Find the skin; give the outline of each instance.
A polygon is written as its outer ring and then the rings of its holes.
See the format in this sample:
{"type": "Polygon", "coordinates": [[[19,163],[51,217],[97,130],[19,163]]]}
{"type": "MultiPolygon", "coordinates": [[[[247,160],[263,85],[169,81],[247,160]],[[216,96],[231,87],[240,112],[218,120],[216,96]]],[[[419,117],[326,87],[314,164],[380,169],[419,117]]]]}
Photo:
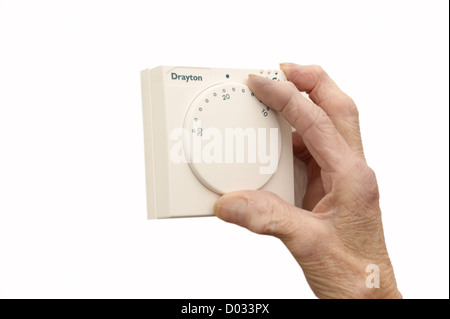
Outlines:
{"type": "Polygon", "coordinates": [[[242,191],[225,194],[215,203],[214,212],[220,219],[246,228],[256,233],[275,236],[284,243],[301,267],[312,290],[318,298],[401,298],[385,243],[379,203],[379,192],[375,173],[366,163],[360,134],[358,110],[353,100],[343,92],[320,66],[302,66],[284,62],[281,66],[289,81],[273,81],[259,76],[249,75],[248,86],[263,103],[282,114],[296,130],[293,134],[293,155],[306,164],[308,181],[302,208],[290,205],[274,194],[266,191],[242,191]],[[373,264],[379,267],[380,288],[367,288],[366,279],[371,272],[366,272],[366,267],[373,264]],[[305,98],[299,91],[308,93],[310,100],[305,98]]]}

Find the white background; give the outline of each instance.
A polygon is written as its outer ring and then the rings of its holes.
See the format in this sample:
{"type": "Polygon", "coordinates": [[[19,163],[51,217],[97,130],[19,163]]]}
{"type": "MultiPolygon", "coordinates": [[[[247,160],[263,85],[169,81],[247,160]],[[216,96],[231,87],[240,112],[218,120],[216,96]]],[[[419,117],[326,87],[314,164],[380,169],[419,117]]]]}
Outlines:
{"type": "Polygon", "coordinates": [[[0,296],[6,298],[133,297],[137,298],[196,297],[314,298],[300,269],[281,242],[223,222],[214,217],[150,221],[146,220],[144,153],[139,71],[162,64],[175,65],[255,68],[277,68],[279,61],[322,65],[341,87],[354,98],[359,107],[366,155],[379,180],[386,240],[401,291],[406,298],[449,298],[449,122],[448,1],[186,1],[33,1],[9,0],[0,3],[0,233],[0,296]]]}

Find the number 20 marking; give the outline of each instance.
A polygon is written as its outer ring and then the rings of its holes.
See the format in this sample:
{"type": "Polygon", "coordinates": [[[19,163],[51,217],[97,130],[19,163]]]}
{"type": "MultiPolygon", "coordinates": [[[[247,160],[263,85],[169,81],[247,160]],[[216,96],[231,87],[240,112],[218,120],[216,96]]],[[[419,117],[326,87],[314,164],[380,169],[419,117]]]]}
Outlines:
{"type": "Polygon", "coordinates": [[[223,100],[227,100],[230,99],[230,95],[228,94],[224,94],[226,95],[222,95],[223,100]]]}

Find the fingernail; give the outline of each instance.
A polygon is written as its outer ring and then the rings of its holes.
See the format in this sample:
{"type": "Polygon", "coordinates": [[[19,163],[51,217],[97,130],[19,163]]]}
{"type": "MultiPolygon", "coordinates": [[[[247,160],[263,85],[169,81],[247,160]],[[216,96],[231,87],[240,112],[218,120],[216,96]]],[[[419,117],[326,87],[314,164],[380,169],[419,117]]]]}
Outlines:
{"type": "Polygon", "coordinates": [[[254,82],[257,81],[255,82],[267,81],[265,80],[270,81],[269,79],[263,76],[255,74],[248,74],[248,81],[254,82]]]}
{"type": "Polygon", "coordinates": [[[236,215],[242,215],[246,213],[247,211],[247,200],[242,198],[236,197],[238,198],[232,198],[224,199],[220,200],[216,203],[214,211],[218,217],[225,217],[225,218],[229,216],[236,217],[236,215]]]}
{"type": "Polygon", "coordinates": [[[281,66],[279,67],[288,67],[292,64],[288,62],[285,62],[283,63],[278,64],[281,66]]]}

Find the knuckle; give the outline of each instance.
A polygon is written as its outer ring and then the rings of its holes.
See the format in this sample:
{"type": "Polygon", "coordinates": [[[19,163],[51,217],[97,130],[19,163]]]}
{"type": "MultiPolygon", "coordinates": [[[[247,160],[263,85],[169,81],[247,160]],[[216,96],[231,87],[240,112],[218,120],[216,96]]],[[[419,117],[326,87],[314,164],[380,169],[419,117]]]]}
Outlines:
{"type": "Polygon", "coordinates": [[[290,95],[283,104],[281,111],[286,118],[288,119],[293,118],[295,114],[297,111],[298,104],[296,96],[293,94],[294,95],[290,95]]]}
{"type": "Polygon", "coordinates": [[[284,81],[286,82],[276,83],[272,84],[275,85],[281,85],[285,91],[286,93],[286,99],[284,104],[286,105],[289,100],[298,93],[298,91],[294,83],[290,81],[284,81]]]}
{"type": "Polygon", "coordinates": [[[312,72],[321,79],[328,76],[324,69],[321,66],[317,65],[311,65],[310,67],[312,72]]]}
{"type": "Polygon", "coordinates": [[[259,233],[261,234],[272,235],[276,235],[278,226],[277,227],[276,223],[273,218],[274,213],[272,208],[272,210],[268,211],[266,211],[267,216],[264,219],[263,223],[261,223],[261,225],[259,233]]]}
{"type": "Polygon", "coordinates": [[[274,194],[268,193],[264,198],[264,199],[257,202],[250,201],[249,203],[256,212],[257,216],[254,216],[253,221],[254,227],[253,231],[260,234],[269,235],[279,237],[281,237],[289,233],[289,229],[290,229],[288,220],[287,215],[282,212],[283,208],[282,205],[279,205],[279,202],[274,200],[274,194]]]}
{"type": "Polygon", "coordinates": [[[288,81],[282,82],[273,81],[269,81],[263,84],[263,87],[261,87],[261,92],[266,92],[261,97],[264,103],[275,110],[281,112],[287,108],[291,107],[290,103],[292,99],[298,91],[293,83],[288,81]]]}
{"type": "Polygon", "coordinates": [[[357,180],[358,186],[359,184],[360,196],[366,201],[370,203],[379,201],[379,192],[377,180],[376,175],[374,170],[368,166],[365,162],[361,161],[359,172],[357,180]]]}
{"type": "Polygon", "coordinates": [[[358,118],[359,116],[359,112],[355,102],[351,97],[344,93],[342,93],[342,98],[341,102],[342,108],[344,112],[346,115],[358,118]]]}
{"type": "Polygon", "coordinates": [[[374,198],[372,199],[378,200],[379,198],[379,192],[377,180],[375,171],[371,168],[367,166],[365,171],[366,177],[366,184],[368,187],[368,193],[374,198]]]}
{"type": "Polygon", "coordinates": [[[309,132],[313,130],[318,130],[320,131],[326,128],[328,129],[332,126],[330,120],[326,114],[325,112],[318,108],[313,108],[313,111],[311,111],[311,116],[310,116],[308,121],[305,120],[305,118],[298,117],[296,123],[297,127],[301,127],[299,124],[300,121],[303,121],[304,125],[302,131],[299,132],[303,136],[308,135],[309,132]]]}

